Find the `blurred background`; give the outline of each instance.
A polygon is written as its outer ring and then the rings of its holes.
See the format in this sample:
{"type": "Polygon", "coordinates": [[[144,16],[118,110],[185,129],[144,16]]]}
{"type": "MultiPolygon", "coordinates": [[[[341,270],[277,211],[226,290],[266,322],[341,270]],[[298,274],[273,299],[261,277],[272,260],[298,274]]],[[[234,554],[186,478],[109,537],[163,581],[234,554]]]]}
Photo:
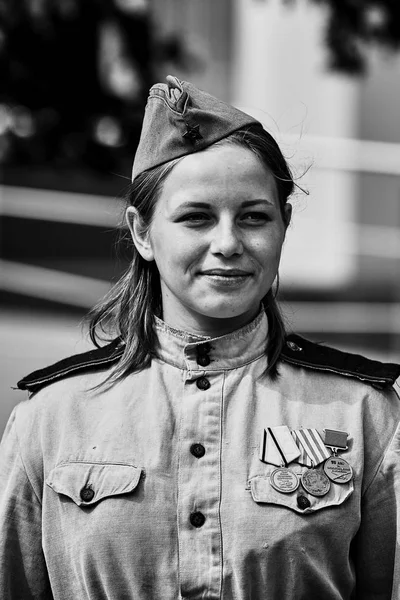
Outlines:
{"type": "Polygon", "coordinates": [[[299,188],[293,198],[294,215],[285,246],[280,275],[281,302],[288,328],[316,340],[386,361],[400,361],[400,4],[395,0],[324,0],[0,0],[0,332],[1,338],[0,435],[13,406],[26,394],[12,389],[23,375],[90,346],[81,323],[86,312],[109,288],[127,266],[128,252],[115,250],[116,228],[123,213],[123,200],[138,139],[148,88],[169,73],[189,81],[258,117],[279,142],[296,175],[299,188]]]}

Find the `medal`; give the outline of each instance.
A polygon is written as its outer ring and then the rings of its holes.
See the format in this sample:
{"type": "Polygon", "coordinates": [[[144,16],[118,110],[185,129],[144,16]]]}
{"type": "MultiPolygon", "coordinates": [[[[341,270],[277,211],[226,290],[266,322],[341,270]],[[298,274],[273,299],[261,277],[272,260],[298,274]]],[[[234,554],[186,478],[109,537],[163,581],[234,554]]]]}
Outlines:
{"type": "Polygon", "coordinates": [[[324,471],[329,479],[335,483],[343,484],[347,483],[351,480],[353,476],[353,472],[352,468],[347,461],[335,455],[328,459],[324,464],[324,471]]]}
{"type": "Polygon", "coordinates": [[[328,478],[335,483],[342,484],[348,483],[353,477],[353,471],[351,466],[345,460],[338,456],[338,451],[344,451],[348,449],[347,440],[349,434],[345,432],[336,430],[325,429],[325,445],[332,450],[333,455],[324,462],[324,471],[328,478]]]}
{"type": "Polygon", "coordinates": [[[281,467],[276,469],[271,473],[270,478],[270,483],[273,488],[282,493],[290,493],[296,490],[299,486],[299,479],[296,474],[287,468],[281,467]]]}
{"type": "Polygon", "coordinates": [[[326,475],[322,470],[314,469],[309,469],[301,476],[301,481],[303,488],[313,496],[324,496],[329,492],[331,485],[330,481],[326,475]]]}
{"type": "Polygon", "coordinates": [[[287,468],[289,463],[299,456],[300,452],[287,426],[277,426],[263,429],[261,436],[260,451],[260,460],[279,467],[270,474],[270,483],[273,488],[281,493],[290,493],[296,490],[299,486],[299,478],[294,472],[287,468]]]}
{"type": "Polygon", "coordinates": [[[329,491],[331,486],[330,481],[324,472],[320,469],[315,468],[329,458],[330,454],[323,441],[318,431],[314,428],[293,430],[292,435],[301,452],[300,457],[296,460],[301,464],[312,468],[304,472],[301,477],[301,482],[304,489],[313,496],[325,496],[329,491]]]}

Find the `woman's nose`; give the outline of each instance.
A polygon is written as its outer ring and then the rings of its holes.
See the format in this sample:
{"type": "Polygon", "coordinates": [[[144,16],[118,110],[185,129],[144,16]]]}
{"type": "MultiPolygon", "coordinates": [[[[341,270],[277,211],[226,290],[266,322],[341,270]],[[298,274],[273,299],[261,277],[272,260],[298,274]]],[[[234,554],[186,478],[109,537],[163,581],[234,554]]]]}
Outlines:
{"type": "Polygon", "coordinates": [[[243,246],[240,234],[235,225],[232,224],[219,227],[216,227],[213,233],[213,238],[211,246],[211,251],[215,254],[221,254],[226,257],[229,257],[236,254],[241,254],[243,251],[243,246]]]}

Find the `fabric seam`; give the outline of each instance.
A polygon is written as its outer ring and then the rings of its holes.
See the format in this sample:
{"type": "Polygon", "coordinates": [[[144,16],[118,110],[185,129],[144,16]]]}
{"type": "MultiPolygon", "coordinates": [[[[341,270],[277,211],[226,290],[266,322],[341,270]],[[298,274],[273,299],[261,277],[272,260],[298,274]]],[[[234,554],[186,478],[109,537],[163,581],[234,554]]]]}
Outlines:
{"type": "Polygon", "coordinates": [[[31,478],[28,473],[28,470],[25,463],[23,456],[20,442],[18,433],[17,420],[17,413],[16,411],[15,418],[15,426],[16,438],[18,449],[19,456],[21,461],[26,478],[40,507],[42,507],[42,503],[36,492],[36,491],[32,483],[31,478]]]}
{"type": "Polygon", "coordinates": [[[361,496],[363,499],[365,495],[366,495],[370,488],[373,484],[387,455],[390,449],[392,443],[396,435],[397,431],[400,426],[400,425],[397,425],[393,434],[384,452],[383,451],[383,455],[376,468],[376,470],[369,483],[365,489],[361,496]]]}

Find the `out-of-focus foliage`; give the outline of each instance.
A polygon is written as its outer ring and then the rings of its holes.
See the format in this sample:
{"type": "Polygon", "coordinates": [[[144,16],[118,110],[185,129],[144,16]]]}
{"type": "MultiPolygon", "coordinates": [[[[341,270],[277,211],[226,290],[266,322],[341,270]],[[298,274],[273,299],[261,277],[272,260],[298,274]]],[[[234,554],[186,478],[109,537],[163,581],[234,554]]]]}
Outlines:
{"type": "Polygon", "coordinates": [[[45,166],[89,167],[98,170],[126,170],[139,137],[143,111],[151,76],[150,61],[150,28],[146,0],[0,0],[0,164],[25,164],[45,166]]]}
{"type": "MultiPolygon", "coordinates": [[[[352,74],[362,74],[368,70],[368,49],[372,46],[377,46],[392,51],[400,50],[400,0],[308,0],[312,3],[320,5],[328,9],[328,17],[326,27],[326,44],[329,50],[329,69],[352,74]]],[[[287,5],[295,4],[296,0],[281,0],[287,5]]]]}

